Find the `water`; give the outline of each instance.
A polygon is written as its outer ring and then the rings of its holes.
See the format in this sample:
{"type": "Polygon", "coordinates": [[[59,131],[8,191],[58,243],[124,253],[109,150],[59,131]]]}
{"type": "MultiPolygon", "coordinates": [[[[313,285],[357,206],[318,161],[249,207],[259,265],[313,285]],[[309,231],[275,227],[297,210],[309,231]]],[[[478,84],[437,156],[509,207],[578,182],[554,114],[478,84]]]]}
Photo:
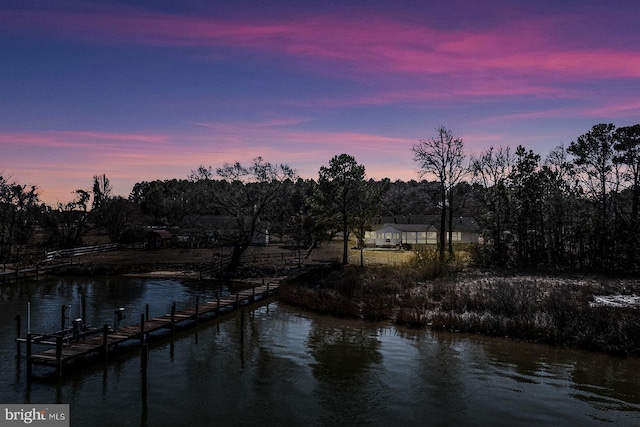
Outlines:
{"type": "Polygon", "coordinates": [[[130,324],[136,322],[146,303],[151,303],[151,316],[167,313],[172,300],[185,307],[195,301],[195,295],[213,296],[216,286],[193,288],[174,280],[144,279],[81,279],[51,280],[2,289],[0,296],[0,403],[70,403],[73,426],[274,426],[289,425],[340,426],[560,425],[599,425],[640,426],[640,359],[624,359],[593,353],[547,347],[501,339],[400,328],[388,325],[322,316],[275,302],[246,314],[244,340],[240,339],[240,319],[235,315],[155,343],[150,348],[146,397],[143,393],[142,376],[138,351],[118,357],[105,366],[101,364],[66,374],[59,384],[39,381],[26,385],[24,364],[15,363],[15,315],[19,312],[26,316],[26,300],[32,301],[33,331],[58,329],[61,304],[69,304],[79,312],[79,292],[87,293],[87,318],[95,324],[111,323],[114,308],[125,306],[130,324]]]}

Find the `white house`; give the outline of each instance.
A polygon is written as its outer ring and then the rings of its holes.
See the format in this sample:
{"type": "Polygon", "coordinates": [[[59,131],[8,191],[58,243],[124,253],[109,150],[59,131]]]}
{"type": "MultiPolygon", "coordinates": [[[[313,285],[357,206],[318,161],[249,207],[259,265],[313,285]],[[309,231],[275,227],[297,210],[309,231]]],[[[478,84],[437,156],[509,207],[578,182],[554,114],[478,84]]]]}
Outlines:
{"type": "MultiPolygon", "coordinates": [[[[380,217],[376,224],[372,225],[372,230],[365,233],[365,247],[410,247],[416,245],[438,245],[440,217],[436,215],[418,216],[406,216],[380,217]]],[[[477,243],[479,235],[479,226],[472,217],[455,217],[452,226],[452,243],[477,243]]],[[[449,233],[447,221],[447,232],[444,238],[448,241],[449,233]]]]}

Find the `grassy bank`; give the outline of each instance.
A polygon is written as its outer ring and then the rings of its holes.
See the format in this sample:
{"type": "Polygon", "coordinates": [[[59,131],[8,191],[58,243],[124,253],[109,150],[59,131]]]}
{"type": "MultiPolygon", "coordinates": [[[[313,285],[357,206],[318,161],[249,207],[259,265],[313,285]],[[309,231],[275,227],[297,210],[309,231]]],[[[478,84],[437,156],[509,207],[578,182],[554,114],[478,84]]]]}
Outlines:
{"type": "Polygon", "coordinates": [[[280,299],[319,312],[375,320],[387,319],[400,324],[498,336],[606,352],[618,355],[640,355],[640,311],[633,301],[629,304],[615,307],[598,303],[598,296],[611,295],[640,295],[640,281],[618,281],[607,279],[516,275],[508,276],[471,272],[435,277],[443,272],[407,267],[376,266],[365,268],[349,267],[344,269],[329,267],[312,270],[280,287],[280,299]]]}

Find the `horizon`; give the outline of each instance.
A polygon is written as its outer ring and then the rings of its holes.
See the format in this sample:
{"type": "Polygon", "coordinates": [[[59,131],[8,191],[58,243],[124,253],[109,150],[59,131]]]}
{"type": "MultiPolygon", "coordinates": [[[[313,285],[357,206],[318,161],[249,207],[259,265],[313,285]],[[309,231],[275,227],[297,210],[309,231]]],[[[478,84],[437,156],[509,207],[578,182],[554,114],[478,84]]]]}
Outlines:
{"type": "Polygon", "coordinates": [[[421,180],[410,148],[442,125],[464,140],[466,154],[476,154],[492,146],[522,146],[544,157],[558,145],[567,145],[599,123],[627,126],[640,122],[640,30],[637,26],[640,10],[633,1],[618,2],[615,8],[593,1],[552,2],[496,1],[470,5],[463,1],[342,2],[339,6],[282,0],[266,5],[259,2],[155,1],[131,2],[115,0],[93,1],[64,0],[59,2],[6,0],[0,8],[0,54],[4,59],[0,65],[0,123],[1,175],[20,184],[38,186],[42,202],[52,206],[72,200],[74,189],[91,189],[94,175],[107,175],[115,195],[128,196],[136,182],[185,178],[201,165],[216,168],[227,162],[249,163],[256,157],[293,167],[303,179],[317,179],[318,170],[334,156],[347,152],[366,168],[368,179],[421,180]]]}

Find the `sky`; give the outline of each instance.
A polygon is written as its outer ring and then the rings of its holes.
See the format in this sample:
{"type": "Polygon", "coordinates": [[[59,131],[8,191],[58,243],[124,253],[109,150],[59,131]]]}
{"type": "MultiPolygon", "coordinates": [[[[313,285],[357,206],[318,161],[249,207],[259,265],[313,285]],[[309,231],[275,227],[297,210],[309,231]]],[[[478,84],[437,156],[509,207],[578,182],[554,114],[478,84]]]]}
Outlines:
{"type": "Polygon", "coordinates": [[[411,148],[443,125],[464,140],[466,154],[477,154],[490,147],[523,145],[544,157],[557,145],[568,145],[598,122],[626,126],[640,122],[640,12],[637,1],[577,0],[434,0],[357,1],[115,0],[1,0],[0,5],[0,177],[38,188],[42,201],[53,206],[73,200],[75,189],[91,190],[94,175],[106,174],[116,194],[127,197],[136,182],[185,178],[200,165],[218,167],[229,161],[250,164],[255,157],[293,167],[302,178],[318,178],[318,170],[335,156],[345,152],[365,166],[368,178],[420,179],[411,148]]]}

